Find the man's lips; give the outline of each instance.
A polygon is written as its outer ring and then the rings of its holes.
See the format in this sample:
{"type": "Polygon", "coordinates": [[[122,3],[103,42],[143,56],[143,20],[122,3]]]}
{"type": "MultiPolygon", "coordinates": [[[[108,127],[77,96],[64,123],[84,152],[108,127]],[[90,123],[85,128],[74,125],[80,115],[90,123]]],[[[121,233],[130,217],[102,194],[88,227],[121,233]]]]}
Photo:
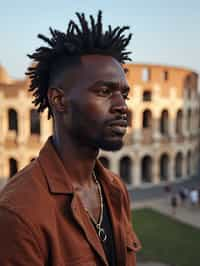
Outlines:
{"type": "Polygon", "coordinates": [[[127,126],[128,125],[127,120],[116,120],[112,121],[110,124],[109,122],[109,126],[114,134],[114,135],[118,135],[122,136],[125,135],[127,126]]]}
{"type": "Polygon", "coordinates": [[[125,129],[128,125],[128,121],[126,120],[114,120],[108,124],[110,125],[108,126],[114,126],[125,127],[125,129]]]}

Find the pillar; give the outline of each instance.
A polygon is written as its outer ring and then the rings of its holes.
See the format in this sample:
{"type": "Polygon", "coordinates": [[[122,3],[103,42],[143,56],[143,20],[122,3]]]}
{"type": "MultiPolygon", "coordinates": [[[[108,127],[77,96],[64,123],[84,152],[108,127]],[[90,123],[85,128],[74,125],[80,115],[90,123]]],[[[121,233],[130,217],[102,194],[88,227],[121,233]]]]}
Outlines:
{"type": "Polygon", "coordinates": [[[155,184],[159,184],[160,182],[160,170],[159,159],[156,155],[155,157],[152,157],[152,183],[155,184]]]}

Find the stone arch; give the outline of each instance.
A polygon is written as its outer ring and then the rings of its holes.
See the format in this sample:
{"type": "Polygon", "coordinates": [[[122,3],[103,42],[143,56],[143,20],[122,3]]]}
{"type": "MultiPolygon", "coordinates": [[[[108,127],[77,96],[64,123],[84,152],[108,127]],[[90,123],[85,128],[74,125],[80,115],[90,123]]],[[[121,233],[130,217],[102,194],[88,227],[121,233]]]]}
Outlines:
{"type": "Polygon", "coordinates": [[[195,149],[196,153],[196,170],[197,174],[199,171],[199,158],[200,156],[198,144],[195,149]]]}
{"type": "Polygon", "coordinates": [[[191,129],[192,115],[192,114],[190,107],[187,111],[187,130],[190,131],[191,129]]]}
{"type": "Polygon", "coordinates": [[[9,160],[9,176],[12,177],[16,172],[17,174],[18,168],[18,163],[16,159],[15,161],[15,159],[11,157],[9,160]]]}
{"type": "Polygon", "coordinates": [[[181,178],[183,175],[183,154],[180,152],[179,151],[176,155],[175,160],[175,177],[177,178],[181,178]]]}
{"type": "Polygon", "coordinates": [[[187,99],[191,99],[192,91],[192,82],[191,75],[187,75],[184,80],[184,88],[187,99]]]}
{"type": "Polygon", "coordinates": [[[160,125],[160,133],[163,135],[168,135],[169,131],[169,115],[168,110],[164,109],[166,110],[163,110],[161,114],[160,125]]]}
{"type": "Polygon", "coordinates": [[[128,127],[132,127],[133,123],[133,111],[129,109],[128,110],[127,115],[128,127]]]}
{"type": "Polygon", "coordinates": [[[192,113],[192,128],[196,130],[198,130],[198,108],[195,108],[192,113]]]}
{"type": "Polygon", "coordinates": [[[130,184],[132,183],[132,161],[129,156],[123,156],[120,160],[120,176],[125,183],[130,184]]]}
{"type": "Polygon", "coordinates": [[[147,109],[145,109],[143,113],[143,128],[151,128],[152,126],[152,114],[151,110],[147,109]]]}
{"type": "Polygon", "coordinates": [[[150,102],[152,99],[152,91],[149,89],[147,89],[143,91],[143,101],[150,102]]]}
{"type": "Polygon", "coordinates": [[[197,108],[196,111],[196,130],[200,129],[199,128],[199,108],[197,108]]]}
{"type": "Polygon", "coordinates": [[[187,176],[190,177],[191,176],[191,172],[192,168],[191,165],[192,167],[191,162],[191,152],[190,149],[187,153],[186,161],[187,169],[187,176]]]}
{"type": "Polygon", "coordinates": [[[152,161],[152,157],[148,155],[146,155],[142,158],[141,165],[141,172],[142,182],[152,182],[153,167],[152,164],[153,164],[152,161]]]}
{"type": "Polygon", "coordinates": [[[100,156],[99,159],[101,163],[102,163],[104,167],[109,169],[110,167],[110,163],[109,159],[105,156],[100,156]]]}
{"type": "Polygon", "coordinates": [[[150,68],[146,67],[145,66],[142,70],[142,81],[149,81],[151,78],[151,73],[150,68]]]}
{"type": "Polygon", "coordinates": [[[165,71],[162,71],[161,75],[162,73],[162,80],[164,81],[168,81],[169,79],[169,71],[167,70],[163,70],[165,71]]]}
{"type": "Polygon", "coordinates": [[[192,175],[196,174],[198,166],[198,157],[196,153],[196,149],[194,147],[194,149],[191,153],[191,159],[192,157],[191,162],[191,175],[192,175]]]}
{"type": "Polygon", "coordinates": [[[18,116],[16,110],[12,108],[11,107],[8,111],[8,124],[9,130],[13,130],[17,132],[18,132],[18,116]]]}
{"type": "Polygon", "coordinates": [[[169,164],[170,162],[168,154],[165,153],[161,155],[160,158],[160,179],[161,181],[165,181],[169,179],[169,164]]]}
{"type": "Polygon", "coordinates": [[[30,125],[31,129],[30,127],[31,134],[36,134],[40,135],[40,116],[37,110],[35,109],[31,109],[30,112],[30,125]]]}
{"type": "Polygon", "coordinates": [[[176,133],[177,135],[181,135],[183,132],[182,133],[183,129],[183,112],[180,108],[177,112],[176,117],[176,133]]]}

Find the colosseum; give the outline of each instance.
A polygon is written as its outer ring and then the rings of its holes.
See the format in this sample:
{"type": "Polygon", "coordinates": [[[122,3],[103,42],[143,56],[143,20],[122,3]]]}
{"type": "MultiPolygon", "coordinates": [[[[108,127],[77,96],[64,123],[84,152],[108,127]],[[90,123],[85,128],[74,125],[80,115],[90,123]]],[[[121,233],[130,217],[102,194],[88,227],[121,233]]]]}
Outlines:
{"type": "MultiPolygon", "coordinates": [[[[200,145],[200,107],[198,89],[198,74],[188,69],[158,65],[130,64],[126,66],[128,70],[127,77],[131,88],[130,99],[128,102],[129,112],[128,116],[129,126],[124,140],[126,145],[119,151],[114,153],[101,151],[100,158],[104,165],[120,175],[129,188],[164,183],[171,181],[177,181],[191,177],[197,174],[198,168],[200,145]]],[[[39,150],[46,140],[48,136],[52,134],[52,121],[47,119],[47,112],[39,115],[32,105],[32,99],[31,95],[28,91],[29,79],[17,80],[12,80],[9,76],[4,68],[0,66],[0,155],[0,177],[1,183],[5,183],[8,178],[12,177],[15,172],[21,169],[37,156],[39,150]]]]}

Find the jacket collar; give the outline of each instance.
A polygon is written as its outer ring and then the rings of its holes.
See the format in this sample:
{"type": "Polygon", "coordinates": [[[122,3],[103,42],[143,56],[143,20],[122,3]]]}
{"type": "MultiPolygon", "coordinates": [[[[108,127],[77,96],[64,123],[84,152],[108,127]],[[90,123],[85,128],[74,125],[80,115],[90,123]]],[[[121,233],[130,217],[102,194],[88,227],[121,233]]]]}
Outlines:
{"type": "MultiPolygon", "coordinates": [[[[71,181],[73,177],[71,177],[68,173],[61,160],[53,144],[52,137],[49,137],[39,154],[38,160],[41,167],[45,175],[45,177],[47,181],[49,189],[50,192],[54,194],[64,194],[73,193],[74,191],[71,181]]],[[[108,170],[103,167],[99,160],[96,160],[95,171],[98,171],[98,175],[102,181],[108,185],[114,185],[115,186],[113,177],[108,170]]]]}
{"type": "Polygon", "coordinates": [[[43,148],[40,151],[38,159],[41,167],[44,172],[48,185],[50,192],[54,194],[64,194],[73,193],[73,189],[72,184],[70,181],[70,178],[54,146],[53,145],[52,137],[49,137],[43,148]]]}

